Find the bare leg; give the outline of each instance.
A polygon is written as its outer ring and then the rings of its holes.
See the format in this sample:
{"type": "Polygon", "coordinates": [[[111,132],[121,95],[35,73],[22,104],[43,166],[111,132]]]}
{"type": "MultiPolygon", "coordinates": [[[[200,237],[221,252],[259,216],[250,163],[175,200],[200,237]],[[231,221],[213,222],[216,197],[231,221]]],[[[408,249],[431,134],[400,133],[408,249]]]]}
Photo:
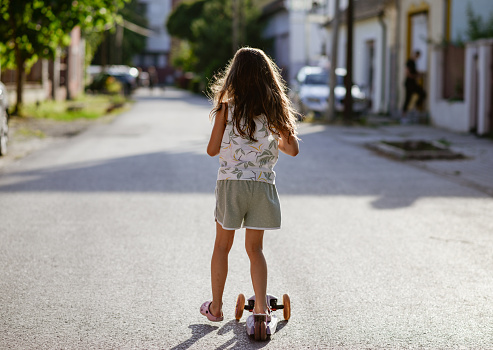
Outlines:
{"type": "Polygon", "coordinates": [[[218,317],[221,315],[222,299],[223,293],[228,271],[228,256],[234,240],[234,230],[224,230],[220,224],[216,222],[216,238],[211,263],[211,280],[213,299],[212,303],[210,306],[210,310],[213,315],[218,317]]]}
{"type": "Polygon", "coordinates": [[[266,299],[267,279],[267,266],[265,258],[263,254],[263,240],[264,230],[258,230],[246,229],[245,244],[246,251],[250,259],[251,277],[256,299],[254,310],[255,313],[266,313],[267,309],[266,299]]]}

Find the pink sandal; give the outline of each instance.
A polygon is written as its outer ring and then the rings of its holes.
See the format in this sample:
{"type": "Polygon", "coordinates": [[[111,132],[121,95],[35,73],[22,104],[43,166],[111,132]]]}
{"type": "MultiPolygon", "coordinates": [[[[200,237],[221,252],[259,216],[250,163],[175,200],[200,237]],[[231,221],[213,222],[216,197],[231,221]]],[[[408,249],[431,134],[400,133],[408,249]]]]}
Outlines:
{"type": "Polygon", "coordinates": [[[212,314],[210,310],[210,306],[212,302],[213,301],[205,301],[200,308],[200,313],[205,316],[211,321],[214,322],[218,322],[223,321],[224,318],[222,314],[220,315],[222,316],[217,317],[212,314]]]}

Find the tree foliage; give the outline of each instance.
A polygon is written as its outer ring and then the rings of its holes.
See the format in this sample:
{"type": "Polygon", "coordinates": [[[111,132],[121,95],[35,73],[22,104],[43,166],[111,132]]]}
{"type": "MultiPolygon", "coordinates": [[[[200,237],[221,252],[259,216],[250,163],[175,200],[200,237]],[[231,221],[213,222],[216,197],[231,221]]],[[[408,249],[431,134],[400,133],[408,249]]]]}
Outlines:
{"type": "Polygon", "coordinates": [[[472,41],[485,38],[493,38],[493,14],[490,14],[488,18],[485,21],[481,15],[481,14],[476,15],[473,10],[471,5],[469,2],[467,9],[467,13],[468,27],[466,33],[468,37],[472,41]]]}
{"type": "Polygon", "coordinates": [[[205,0],[197,0],[192,2],[184,2],[179,5],[170,15],[167,22],[167,29],[169,34],[175,37],[186,40],[192,40],[194,36],[190,25],[184,25],[195,19],[200,18],[202,14],[204,6],[206,2],[205,0]]]}
{"type": "MultiPolygon", "coordinates": [[[[102,51],[106,50],[106,64],[116,64],[133,65],[133,59],[136,53],[140,53],[145,49],[146,43],[146,38],[142,35],[128,29],[124,27],[122,38],[121,47],[118,47],[117,39],[118,35],[115,31],[107,31],[102,35],[93,39],[96,46],[94,55],[90,57],[93,64],[102,64],[102,51]],[[103,49],[103,45],[107,46],[103,49]]],[[[142,7],[140,5],[138,0],[130,0],[119,12],[122,19],[132,23],[141,27],[147,28],[148,22],[142,7]]]]}
{"type": "Polygon", "coordinates": [[[17,69],[17,110],[22,102],[22,86],[24,71],[34,64],[39,58],[53,58],[58,48],[66,46],[70,43],[70,32],[76,26],[80,26],[83,31],[102,31],[110,27],[119,18],[115,15],[117,11],[127,0],[2,0],[0,4],[0,60],[2,67],[17,69]]]}
{"type": "MultiPolygon", "coordinates": [[[[146,43],[146,37],[125,28],[124,31],[122,54],[122,64],[133,65],[132,61],[136,53],[140,53],[145,49],[146,43]]],[[[131,0],[121,11],[122,17],[130,22],[131,22],[142,27],[148,27],[148,21],[145,14],[139,4],[139,0],[131,0]]]]}
{"type": "MultiPolygon", "coordinates": [[[[234,54],[233,45],[233,19],[232,0],[195,0],[180,4],[170,15],[166,24],[169,34],[183,41],[176,51],[172,52],[172,60],[173,64],[185,70],[190,70],[202,75],[205,79],[210,78],[219,70],[223,68],[234,54]]],[[[239,46],[249,46],[268,50],[270,42],[262,38],[262,33],[264,25],[260,20],[260,10],[249,0],[239,1],[238,36],[239,46]]]]}
{"type": "Polygon", "coordinates": [[[117,18],[114,13],[128,0],[86,0],[82,1],[50,0],[2,0],[0,7],[0,15],[2,19],[0,23],[0,50],[2,62],[2,67],[16,68],[17,63],[15,57],[17,51],[27,68],[40,58],[53,58],[57,49],[61,46],[67,46],[70,42],[70,32],[76,26],[80,26],[85,31],[95,31],[100,32],[110,27],[117,18]]]}

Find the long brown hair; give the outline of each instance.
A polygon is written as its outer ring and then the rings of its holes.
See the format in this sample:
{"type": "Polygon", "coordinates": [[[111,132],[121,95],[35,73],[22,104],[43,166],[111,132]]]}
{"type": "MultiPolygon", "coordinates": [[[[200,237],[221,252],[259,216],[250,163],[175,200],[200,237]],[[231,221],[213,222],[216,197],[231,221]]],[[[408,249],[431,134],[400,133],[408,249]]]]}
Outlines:
{"type": "Polygon", "coordinates": [[[222,107],[222,103],[227,102],[231,103],[234,107],[232,119],[236,129],[242,137],[247,137],[255,142],[254,134],[256,130],[255,118],[261,114],[265,115],[269,129],[278,136],[281,132],[285,132],[296,137],[296,113],[286,93],[286,85],[276,64],[260,49],[245,47],[238,50],[223,72],[216,76],[211,86],[214,108],[211,112],[212,119],[222,107]]]}

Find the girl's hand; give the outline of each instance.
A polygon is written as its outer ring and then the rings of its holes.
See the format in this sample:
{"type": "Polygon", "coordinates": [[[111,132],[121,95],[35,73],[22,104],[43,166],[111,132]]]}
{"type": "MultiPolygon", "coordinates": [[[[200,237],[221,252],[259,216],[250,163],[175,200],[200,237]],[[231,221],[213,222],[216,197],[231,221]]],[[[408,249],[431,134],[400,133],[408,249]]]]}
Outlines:
{"type": "Polygon", "coordinates": [[[216,114],[214,120],[214,125],[211,134],[209,142],[207,148],[207,154],[213,157],[219,154],[223,136],[227,121],[226,118],[226,112],[228,107],[227,103],[222,103],[221,108],[216,114]]]}
{"type": "Polygon", "coordinates": [[[279,133],[281,134],[281,138],[279,140],[279,150],[280,150],[284,153],[290,155],[294,157],[295,156],[299,153],[299,144],[298,139],[293,135],[291,135],[287,132],[286,131],[279,133]]]}

